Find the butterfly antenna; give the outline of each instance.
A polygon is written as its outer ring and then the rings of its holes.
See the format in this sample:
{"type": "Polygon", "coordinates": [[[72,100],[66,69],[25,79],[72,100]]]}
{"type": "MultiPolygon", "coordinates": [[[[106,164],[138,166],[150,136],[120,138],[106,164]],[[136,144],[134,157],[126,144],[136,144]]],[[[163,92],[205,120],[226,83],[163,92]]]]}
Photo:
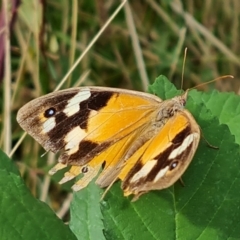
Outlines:
{"type": "Polygon", "coordinates": [[[181,85],[181,89],[183,89],[183,82],[185,67],[187,52],[187,48],[185,48],[184,52],[184,56],[182,70],[181,85]]]}
{"type": "Polygon", "coordinates": [[[233,79],[235,77],[232,75],[223,75],[225,76],[221,76],[219,77],[204,83],[202,83],[194,87],[189,89],[189,90],[197,88],[201,86],[203,86],[216,81],[223,79],[229,78],[233,79]]]}

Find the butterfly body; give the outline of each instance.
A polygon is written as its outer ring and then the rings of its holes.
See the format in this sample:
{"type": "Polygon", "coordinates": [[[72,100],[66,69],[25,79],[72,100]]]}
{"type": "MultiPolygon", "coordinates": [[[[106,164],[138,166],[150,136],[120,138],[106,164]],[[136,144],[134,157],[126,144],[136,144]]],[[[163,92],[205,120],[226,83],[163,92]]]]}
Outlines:
{"type": "Polygon", "coordinates": [[[179,179],[191,161],[199,143],[200,135],[199,127],[191,114],[184,109],[188,92],[180,96],[164,101],[153,95],[141,92],[111,88],[91,87],[83,87],[64,90],[52,93],[31,101],[19,110],[17,119],[21,127],[38,141],[46,151],[61,152],[59,163],[50,173],[54,173],[67,165],[72,165],[71,169],[66,173],[61,183],[68,181],[83,172],[85,176],[73,186],[73,190],[79,190],[86,186],[99,172],[103,168],[96,182],[101,187],[107,187],[119,178],[122,182],[122,187],[125,195],[135,194],[135,198],[150,190],[166,188],[179,179]]]}

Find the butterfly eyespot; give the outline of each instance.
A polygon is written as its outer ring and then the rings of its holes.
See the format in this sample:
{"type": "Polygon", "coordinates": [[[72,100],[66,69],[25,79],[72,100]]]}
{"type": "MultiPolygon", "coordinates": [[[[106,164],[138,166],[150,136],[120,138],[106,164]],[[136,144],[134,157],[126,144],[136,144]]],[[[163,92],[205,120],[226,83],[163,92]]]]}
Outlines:
{"type": "Polygon", "coordinates": [[[88,167],[86,166],[82,168],[82,173],[87,173],[88,171],[88,167]]]}
{"type": "Polygon", "coordinates": [[[172,162],[169,169],[170,171],[174,169],[178,166],[179,161],[175,161],[173,162],[172,162]]]}
{"type": "Polygon", "coordinates": [[[49,118],[55,115],[56,111],[56,109],[54,108],[50,108],[46,110],[44,114],[45,117],[48,118],[49,118]]]}

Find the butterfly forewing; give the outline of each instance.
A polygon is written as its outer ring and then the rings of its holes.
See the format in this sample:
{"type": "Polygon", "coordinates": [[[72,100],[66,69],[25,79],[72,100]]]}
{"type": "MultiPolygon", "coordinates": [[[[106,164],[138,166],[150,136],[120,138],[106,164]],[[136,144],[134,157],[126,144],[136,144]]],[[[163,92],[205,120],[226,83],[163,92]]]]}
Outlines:
{"type": "Polygon", "coordinates": [[[128,91],[127,93],[106,88],[75,88],[68,90],[64,90],[41,97],[30,102],[20,109],[18,113],[17,119],[21,127],[37,140],[47,151],[57,152],[61,150],[64,152],[61,158],[62,162],[77,164],[81,165],[88,161],[96,155],[106,149],[111,145],[141,126],[146,122],[148,117],[158,104],[160,99],[151,97],[147,94],[142,95],[132,91],[128,91]]]}

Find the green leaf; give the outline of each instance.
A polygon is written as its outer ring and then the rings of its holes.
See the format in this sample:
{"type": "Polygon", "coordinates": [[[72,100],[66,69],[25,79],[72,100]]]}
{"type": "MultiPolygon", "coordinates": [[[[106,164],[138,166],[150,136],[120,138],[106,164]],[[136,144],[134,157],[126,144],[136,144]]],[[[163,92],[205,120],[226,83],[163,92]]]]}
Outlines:
{"type": "Polygon", "coordinates": [[[169,82],[169,81],[165,76],[161,75],[155,80],[155,81],[151,86],[150,84],[148,91],[153,94],[158,96],[162,99],[164,100],[172,98],[177,95],[180,95],[182,91],[181,90],[177,90],[175,86],[169,82]]]}
{"type": "Polygon", "coordinates": [[[237,143],[240,144],[240,130],[239,126],[240,120],[240,96],[237,95],[233,93],[221,93],[215,90],[210,94],[194,91],[194,94],[190,94],[194,99],[197,102],[203,102],[206,106],[213,114],[213,115],[218,117],[220,123],[222,123],[227,124],[229,128],[231,133],[235,136],[236,140],[237,143]]]}
{"type": "MultiPolygon", "coordinates": [[[[239,223],[240,215],[240,198],[238,191],[240,184],[240,174],[239,167],[240,161],[239,146],[235,142],[235,138],[231,134],[227,125],[220,124],[218,120],[205,105],[204,102],[196,101],[194,95],[196,91],[192,91],[188,99],[187,107],[193,115],[200,126],[206,140],[220,149],[213,149],[202,139],[192,162],[182,178],[185,184],[185,188],[178,182],[168,189],[160,191],[153,191],[143,195],[137,202],[130,202],[130,198],[124,198],[119,184],[115,184],[106,197],[102,205],[102,211],[104,218],[105,233],[106,239],[181,239],[188,240],[197,239],[201,240],[212,239],[239,239],[240,233],[239,223]]],[[[163,78],[159,77],[150,89],[153,93],[162,94],[161,98],[170,95],[175,91],[173,86],[163,78]]],[[[210,99],[212,94],[208,94],[210,99]]],[[[221,93],[218,98],[222,98],[221,93]]]]}
{"type": "Polygon", "coordinates": [[[100,201],[102,190],[92,181],[88,186],[88,187],[78,192],[73,193],[74,197],[70,208],[71,214],[70,229],[74,232],[78,239],[88,239],[92,240],[96,239],[98,240],[105,239],[103,233],[103,229],[102,216],[100,208],[100,201]]]}
{"type": "Polygon", "coordinates": [[[24,239],[24,240],[41,239],[48,239],[52,240],[67,239],[71,240],[76,238],[67,225],[62,222],[46,204],[34,198],[24,184],[16,167],[12,161],[0,150],[0,226],[0,239],[6,240],[9,239],[13,240],[15,239],[19,240],[24,239]]]}

